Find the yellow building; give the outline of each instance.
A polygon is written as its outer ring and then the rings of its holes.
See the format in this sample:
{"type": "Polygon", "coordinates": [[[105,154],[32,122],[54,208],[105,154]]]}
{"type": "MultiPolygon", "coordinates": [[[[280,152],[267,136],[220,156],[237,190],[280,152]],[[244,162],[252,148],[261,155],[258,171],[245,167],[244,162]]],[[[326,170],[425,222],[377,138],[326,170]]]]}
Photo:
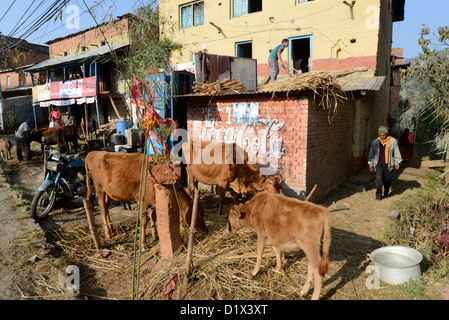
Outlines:
{"type": "MultiPolygon", "coordinates": [[[[211,54],[246,57],[257,59],[258,84],[263,83],[270,73],[268,57],[272,49],[281,43],[282,39],[289,39],[289,45],[282,55],[283,60],[288,62],[288,72],[303,71],[333,71],[340,76],[356,78],[353,91],[354,105],[354,125],[352,135],[352,156],[355,168],[361,168],[366,165],[366,158],[372,139],[376,137],[378,125],[387,125],[387,116],[391,113],[390,92],[392,37],[393,22],[404,20],[405,0],[218,0],[159,0],[159,8],[162,20],[160,31],[162,36],[166,36],[184,45],[183,53],[172,56],[172,64],[181,64],[191,62],[193,54],[205,49],[211,54]]],[[[286,76],[287,71],[280,69],[280,77],[286,76]]]]}
{"type": "Polygon", "coordinates": [[[269,76],[268,56],[272,49],[285,38],[289,40],[289,47],[282,54],[284,60],[289,62],[289,72],[300,69],[304,72],[315,70],[333,71],[365,67],[369,69],[372,75],[388,75],[390,67],[390,59],[392,35],[392,22],[403,20],[405,0],[361,0],[351,1],[329,0],[284,0],[280,1],[270,0],[201,0],[197,1],[179,0],[159,0],[160,15],[165,19],[161,29],[162,34],[183,44],[183,52],[173,57],[173,65],[192,61],[192,54],[205,49],[212,54],[247,57],[258,59],[258,77],[265,77],[269,76]]]}

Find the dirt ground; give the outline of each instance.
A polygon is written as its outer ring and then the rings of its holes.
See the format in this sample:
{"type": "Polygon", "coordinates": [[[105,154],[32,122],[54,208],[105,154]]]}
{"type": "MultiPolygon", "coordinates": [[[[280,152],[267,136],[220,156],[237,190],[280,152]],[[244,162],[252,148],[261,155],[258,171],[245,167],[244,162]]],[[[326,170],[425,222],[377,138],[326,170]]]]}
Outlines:
{"type": "MultiPolygon", "coordinates": [[[[0,185],[1,208],[0,243],[0,294],[1,299],[66,299],[70,297],[60,284],[59,273],[72,263],[65,253],[68,250],[76,251],[76,248],[68,249],[64,246],[64,233],[74,230],[78,233],[79,227],[88,225],[81,199],[63,204],[38,225],[28,216],[27,208],[23,204],[18,189],[33,196],[43,179],[43,162],[39,160],[30,165],[18,163],[14,155],[14,159],[6,162],[12,170],[9,175],[2,171],[0,185]]],[[[420,186],[425,181],[425,169],[420,167],[420,162],[415,159],[395,172],[390,196],[380,201],[375,200],[374,175],[367,170],[343,183],[319,203],[327,207],[331,215],[332,231],[332,244],[330,254],[330,269],[325,278],[322,291],[322,298],[333,300],[374,300],[379,298],[379,291],[366,289],[365,282],[368,276],[365,272],[366,267],[370,264],[369,253],[383,245],[384,228],[389,222],[392,201],[420,186]]],[[[137,210],[124,210],[121,205],[115,204],[112,209],[111,217],[113,221],[123,221],[124,226],[117,225],[117,237],[107,241],[106,245],[114,243],[112,255],[97,257],[94,252],[81,267],[82,297],[86,299],[129,299],[131,273],[128,267],[121,267],[120,262],[132,260],[132,228],[137,210]],[[117,279],[124,279],[128,282],[122,283],[117,279]],[[131,236],[125,236],[128,232],[131,236]]],[[[224,216],[221,223],[216,223],[216,196],[202,197],[201,202],[206,209],[206,221],[209,228],[213,227],[214,232],[223,232],[226,226],[224,216]]],[[[274,256],[264,256],[265,270],[274,270],[274,256]]],[[[89,234],[85,232],[83,241],[78,246],[92,246],[89,234]]],[[[253,235],[245,245],[256,250],[257,238],[253,235]]],[[[295,259],[306,259],[302,256],[288,254],[284,256],[284,261],[295,259]]],[[[218,297],[203,294],[190,297],[196,299],[213,299],[218,297]]],[[[97,209],[94,214],[98,224],[102,224],[97,209]]],[[[305,281],[304,275],[298,280],[299,286],[305,281]]],[[[286,299],[300,299],[297,294],[286,299]]],[[[289,263],[285,263],[285,268],[289,273],[289,263]]],[[[233,201],[229,198],[226,205],[229,206],[233,201]]],[[[262,277],[258,281],[270,281],[262,277]]],[[[68,255],[73,258],[77,252],[68,255]]],[[[147,268],[145,272],[151,272],[151,268],[147,268]]]]}

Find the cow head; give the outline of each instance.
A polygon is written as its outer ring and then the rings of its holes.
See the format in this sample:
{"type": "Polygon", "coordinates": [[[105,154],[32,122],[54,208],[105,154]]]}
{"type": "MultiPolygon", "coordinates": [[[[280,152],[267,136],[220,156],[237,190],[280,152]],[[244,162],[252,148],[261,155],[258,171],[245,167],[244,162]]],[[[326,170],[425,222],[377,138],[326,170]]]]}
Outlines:
{"type": "Polygon", "coordinates": [[[278,175],[274,175],[276,176],[265,177],[258,183],[254,183],[251,185],[255,192],[259,192],[266,191],[272,193],[279,194],[283,194],[282,189],[282,178],[278,175]]]}
{"type": "Polygon", "coordinates": [[[228,215],[227,221],[227,230],[229,233],[233,231],[242,227],[241,220],[242,219],[244,219],[245,215],[245,211],[242,211],[242,206],[236,205],[232,205],[230,208],[228,215]]]}

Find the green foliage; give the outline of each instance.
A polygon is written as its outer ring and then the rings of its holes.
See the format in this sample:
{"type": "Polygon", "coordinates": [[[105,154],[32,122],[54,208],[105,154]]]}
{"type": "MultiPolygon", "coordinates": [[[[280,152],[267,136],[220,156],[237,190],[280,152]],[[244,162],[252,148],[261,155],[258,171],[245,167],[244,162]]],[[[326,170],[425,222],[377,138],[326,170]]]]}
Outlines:
{"type": "Polygon", "coordinates": [[[387,238],[390,245],[400,245],[409,246],[415,248],[421,252],[425,258],[423,262],[426,268],[434,268],[449,257],[449,196],[446,191],[444,184],[439,178],[441,173],[437,171],[430,171],[427,176],[427,183],[421,188],[414,193],[403,197],[394,203],[393,207],[400,212],[400,220],[394,220],[387,230],[387,238]]]}
{"type": "Polygon", "coordinates": [[[421,35],[418,41],[422,49],[419,59],[414,59],[413,64],[403,75],[403,78],[406,82],[412,79],[416,80],[419,85],[429,86],[425,96],[424,106],[421,110],[419,117],[422,122],[426,124],[425,128],[434,138],[434,146],[441,154],[445,154],[449,149],[449,47],[449,27],[438,27],[438,34],[432,33],[428,27],[424,27],[421,32],[421,35]]]}
{"type": "Polygon", "coordinates": [[[126,58],[120,63],[120,69],[125,72],[129,76],[135,77],[141,80],[145,78],[149,71],[156,69],[160,70],[163,69],[165,70],[170,69],[170,59],[173,51],[179,50],[182,48],[181,44],[172,41],[165,36],[160,39],[159,32],[159,25],[168,23],[163,21],[155,7],[157,7],[156,2],[158,2],[153,0],[135,10],[131,19],[130,32],[131,47],[126,58]]]}

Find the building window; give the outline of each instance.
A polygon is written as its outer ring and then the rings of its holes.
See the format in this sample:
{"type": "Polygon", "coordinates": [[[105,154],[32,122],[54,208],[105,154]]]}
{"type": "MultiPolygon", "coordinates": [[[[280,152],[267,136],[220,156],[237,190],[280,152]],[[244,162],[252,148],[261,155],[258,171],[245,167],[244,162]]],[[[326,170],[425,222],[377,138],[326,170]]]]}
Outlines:
{"type": "Polygon", "coordinates": [[[236,55],[237,57],[252,58],[252,41],[245,41],[247,42],[242,42],[236,43],[236,55]]]}
{"type": "Polygon", "coordinates": [[[7,76],[6,80],[7,78],[7,87],[10,87],[11,83],[11,81],[10,76],[7,76]]]}
{"type": "Polygon", "coordinates": [[[258,12],[262,11],[262,0],[232,0],[233,10],[233,17],[237,17],[250,13],[258,12]]]}
{"type": "Polygon", "coordinates": [[[18,76],[19,78],[19,87],[25,87],[26,85],[26,76],[24,72],[20,72],[18,76]]]}
{"type": "Polygon", "coordinates": [[[204,1],[198,1],[196,2],[190,3],[186,5],[180,6],[181,24],[181,29],[187,29],[194,26],[204,25],[204,1]]]}

